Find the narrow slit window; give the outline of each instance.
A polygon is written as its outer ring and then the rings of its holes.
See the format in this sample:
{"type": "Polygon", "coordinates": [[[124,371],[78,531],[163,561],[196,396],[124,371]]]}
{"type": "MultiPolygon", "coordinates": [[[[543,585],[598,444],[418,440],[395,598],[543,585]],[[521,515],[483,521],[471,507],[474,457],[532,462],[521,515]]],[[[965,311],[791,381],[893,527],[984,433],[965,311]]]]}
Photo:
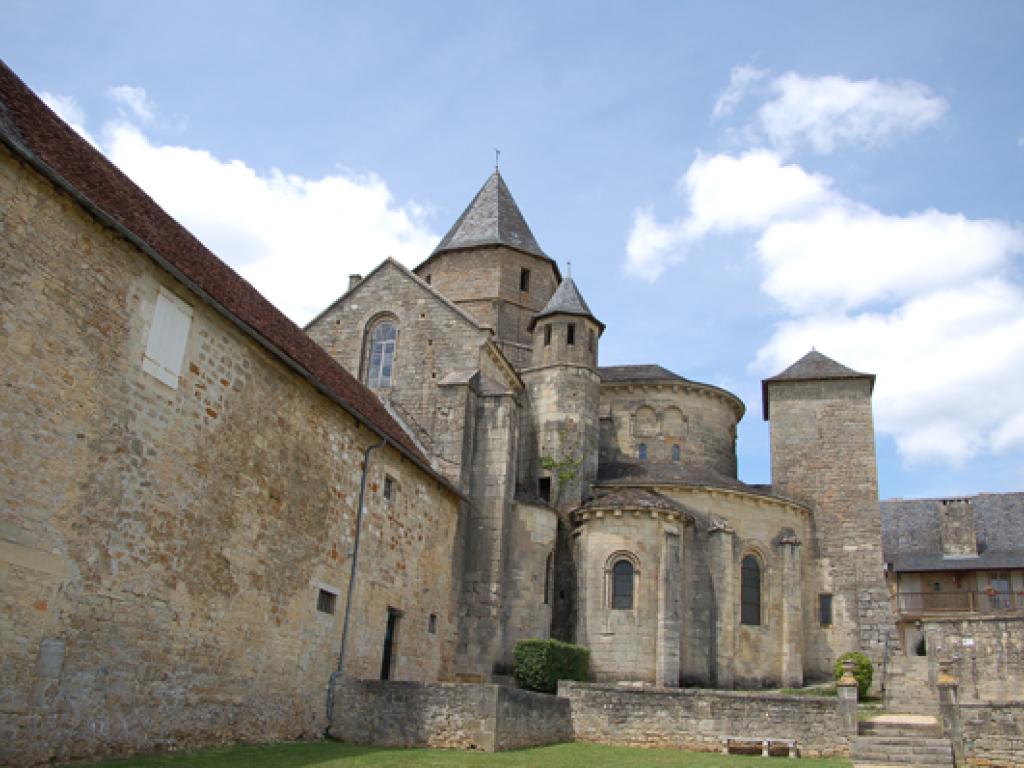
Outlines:
{"type": "Polygon", "coordinates": [[[594,331],[590,330],[588,334],[588,352],[595,352],[596,340],[596,335],[594,331]]]}
{"type": "Polygon", "coordinates": [[[674,444],[672,447],[672,461],[677,463],[681,461],[681,448],[679,444],[674,444]]]}
{"type": "Polygon", "coordinates": [[[434,613],[430,613],[428,621],[428,633],[433,634],[437,634],[437,630],[438,616],[434,613]]]}
{"type": "Polygon", "coordinates": [[[397,481],[389,475],[385,475],[383,486],[383,495],[385,500],[390,502],[394,500],[397,494],[397,481]]]}
{"type": "Polygon", "coordinates": [[[549,346],[551,342],[552,330],[551,324],[545,324],[544,329],[544,346],[549,346]]]}
{"type": "Polygon", "coordinates": [[[142,362],[142,369],[169,387],[176,389],[184,358],[193,312],[192,307],[162,287],[159,291],[145,351],[142,362]]]}
{"type": "Polygon", "coordinates": [[[530,270],[526,268],[522,268],[520,275],[520,291],[529,291],[530,277],[530,270]]]}
{"type": "Polygon", "coordinates": [[[821,626],[831,626],[833,622],[832,611],[832,594],[823,593],[819,595],[819,617],[821,626]]]}
{"type": "Polygon", "coordinates": [[[575,334],[576,326],[574,323],[570,323],[567,327],[567,345],[575,345],[575,334]]]}
{"type": "Polygon", "coordinates": [[[545,564],[543,601],[545,605],[550,604],[553,582],[553,559],[554,553],[552,552],[547,555],[545,564]]]}
{"type": "Polygon", "coordinates": [[[741,565],[741,624],[755,626],[761,624],[761,566],[756,557],[749,555],[743,558],[741,565]]]}
{"type": "Polygon", "coordinates": [[[648,456],[647,445],[644,443],[640,443],[638,447],[638,457],[639,461],[647,461],[648,456]]]}
{"type": "Polygon", "coordinates": [[[427,274],[425,278],[425,282],[429,285],[431,284],[432,280],[432,276],[431,274],[427,274]]]}
{"type": "Polygon", "coordinates": [[[551,492],[551,478],[547,477],[538,478],[538,496],[546,502],[550,502],[551,492]]]}

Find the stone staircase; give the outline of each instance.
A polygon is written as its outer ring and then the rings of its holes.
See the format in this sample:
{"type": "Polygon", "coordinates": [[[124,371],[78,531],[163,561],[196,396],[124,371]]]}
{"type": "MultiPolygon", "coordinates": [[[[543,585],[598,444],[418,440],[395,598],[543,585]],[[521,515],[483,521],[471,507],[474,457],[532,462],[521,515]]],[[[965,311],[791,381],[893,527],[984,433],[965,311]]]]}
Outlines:
{"type": "Polygon", "coordinates": [[[913,766],[917,768],[953,768],[953,752],[949,739],[942,736],[941,728],[934,717],[918,715],[883,715],[859,724],[859,735],[851,739],[851,758],[856,768],[871,768],[913,766]]]}
{"type": "Polygon", "coordinates": [[[885,697],[885,710],[894,713],[904,713],[937,716],[939,712],[938,692],[930,683],[928,675],[928,658],[898,654],[891,657],[887,673],[885,697]]]}

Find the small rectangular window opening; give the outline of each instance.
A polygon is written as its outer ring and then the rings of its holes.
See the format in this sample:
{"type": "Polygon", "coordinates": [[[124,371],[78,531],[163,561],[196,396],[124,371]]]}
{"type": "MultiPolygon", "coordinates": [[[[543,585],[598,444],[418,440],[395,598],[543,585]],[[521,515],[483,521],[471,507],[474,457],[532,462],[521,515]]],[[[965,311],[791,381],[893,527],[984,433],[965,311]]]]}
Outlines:
{"type": "Polygon", "coordinates": [[[546,324],[544,327],[544,345],[549,346],[551,342],[551,338],[552,332],[551,324],[546,324]]]}
{"type": "Polygon", "coordinates": [[[832,594],[823,593],[819,595],[819,616],[821,626],[831,626],[833,622],[832,609],[832,594]]]}
{"type": "Polygon", "coordinates": [[[551,488],[551,478],[547,477],[538,478],[538,495],[546,502],[550,502],[551,488]]]}
{"type": "Polygon", "coordinates": [[[317,607],[317,611],[323,613],[333,615],[336,611],[337,594],[322,588],[318,590],[317,607]]]}
{"type": "Polygon", "coordinates": [[[567,345],[575,345],[575,333],[576,327],[574,323],[570,323],[567,327],[567,345]]]}
{"type": "Polygon", "coordinates": [[[428,620],[428,632],[431,634],[437,634],[437,623],[438,619],[437,614],[431,613],[428,620]]]}
{"type": "Polygon", "coordinates": [[[385,500],[390,502],[394,500],[397,492],[397,483],[395,479],[389,475],[385,475],[383,487],[383,495],[385,500]]]}
{"type": "Polygon", "coordinates": [[[520,291],[529,291],[530,270],[526,268],[522,268],[520,275],[520,291]]]}
{"type": "Polygon", "coordinates": [[[432,275],[428,274],[427,274],[425,278],[425,282],[429,285],[431,284],[432,279],[432,275]]]}
{"type": "Polygon", "coordinates": [[[596,335],[594,331],[590,329],[588,336],[588,352],[594,352],[595,348],[596,335]]]}

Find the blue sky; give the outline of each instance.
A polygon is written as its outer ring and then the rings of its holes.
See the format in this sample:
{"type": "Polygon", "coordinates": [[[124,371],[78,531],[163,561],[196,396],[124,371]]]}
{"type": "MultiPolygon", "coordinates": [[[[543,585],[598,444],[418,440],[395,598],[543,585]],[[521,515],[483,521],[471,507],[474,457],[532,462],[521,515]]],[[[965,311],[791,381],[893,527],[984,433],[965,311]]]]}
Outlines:
{"type": "Polygon", "coordinates": [[[658,362],[685,376],[727,387],[749,406],[739,432],[740,475],[749,482],[768,482],[768,428],[761,419],[759,383],[814,347],[845,364],[878,374],[875,405],[882,496],[937,496],[1024,489],[1024,16],[1023,3],[598,3],[269,3],[5,2],[0,46],[7,63],[171,212],[299,323],[344,291],[348,272],[365,272],[387,254],[413,266],[425,257],[485,180],[501,147],[503,174],[544,250],[571,269],[589,303],[608,328],[602,340],[602,364],[658,362]]]}

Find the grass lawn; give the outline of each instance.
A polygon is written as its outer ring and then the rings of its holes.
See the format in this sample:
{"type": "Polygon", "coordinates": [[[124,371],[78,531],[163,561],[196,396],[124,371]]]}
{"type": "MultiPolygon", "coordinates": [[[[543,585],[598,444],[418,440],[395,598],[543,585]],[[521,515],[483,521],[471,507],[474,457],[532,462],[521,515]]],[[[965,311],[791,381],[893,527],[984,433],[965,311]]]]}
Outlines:
{"type": "MultiPolygon", "coordinates": [[[[566,744],[493,754],[459,751],[415,749],[393,749],[357,746],[325,741],[321,742],[280,744],[268,746],[243,746],[194,752],[147,756],[94,764],[93,768],[233,768],[386,768],[394,766],[416,766],[422,768],[543,768],[548,765],[563,768],[610,768],[635,767],[721,768],[790,765],[785,758],[765,758],[707,753],[684,752],[670,749],[646,749],[585,744],[566,744]]],[[[849,768],[850,762],[839,759],[800,759],[799,768],[849,768]]]]}

